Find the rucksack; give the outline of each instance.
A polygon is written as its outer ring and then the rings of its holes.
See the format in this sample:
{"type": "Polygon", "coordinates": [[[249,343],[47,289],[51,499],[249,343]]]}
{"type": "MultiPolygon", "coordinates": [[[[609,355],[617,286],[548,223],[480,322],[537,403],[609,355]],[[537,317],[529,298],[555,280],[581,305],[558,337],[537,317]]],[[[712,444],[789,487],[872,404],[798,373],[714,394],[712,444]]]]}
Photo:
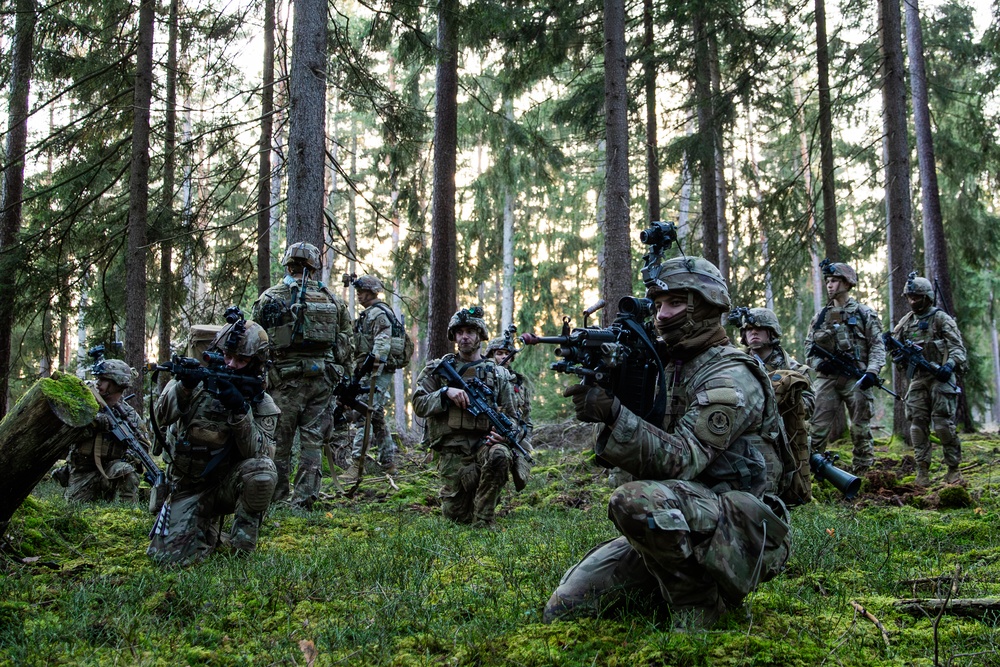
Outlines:
{"type": "Polygon", "coordinates": [[[415,347],[403,324],[387,304],[381,302],[376,304],[384,311],[391,323],[391,336],[390,349],[387,360],[387,366],[393,369],[405,368],[411,360],[415,347]]]}
{"type": "Polygon", "coordinates": [[[809,441],[802,392],[810,387],[809,379],[799,371],[791,370],[777,370],[770,374],[771,382],[784,428],[786,441],[791,455],[790,461],[792,473],[787,485],[780,495],[783,500],[789,507],[810,502],[812,485],[811,478],[809,441]]]}

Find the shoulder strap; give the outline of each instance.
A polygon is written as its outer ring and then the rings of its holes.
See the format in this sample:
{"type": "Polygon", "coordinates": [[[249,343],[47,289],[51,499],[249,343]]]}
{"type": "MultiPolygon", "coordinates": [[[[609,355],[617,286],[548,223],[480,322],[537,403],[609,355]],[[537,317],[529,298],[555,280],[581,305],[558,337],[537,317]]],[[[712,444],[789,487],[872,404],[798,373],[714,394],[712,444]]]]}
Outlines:
{"type": "Polygon", "coordinates": [[[402,325],[400,324],[391,308],[384,302],[379,302],[374,305],[378,307],[386,314],[390,321],[390,323],[394,328],[401,329],[402,325]]]}
{"type": "Polygon", "coordinates": [[[829,306],[824,306],[822,310],[819,313],[813,326],[813,331],[818,331],[825,319],[826,314],[829,306]]]}

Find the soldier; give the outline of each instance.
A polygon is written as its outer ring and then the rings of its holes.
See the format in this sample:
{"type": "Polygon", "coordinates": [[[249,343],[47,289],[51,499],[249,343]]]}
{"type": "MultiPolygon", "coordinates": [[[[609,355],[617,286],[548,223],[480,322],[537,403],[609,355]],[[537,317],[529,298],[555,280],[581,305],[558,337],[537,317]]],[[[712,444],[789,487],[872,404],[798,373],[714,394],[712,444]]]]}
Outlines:
{"type": "MultiPolygon", "coordinates": [[[[111,426],[106,416],[98,412],[94,422],[95,433],[93,437],[72,447],[68,459],[67,499],[83,502],[98,500],[113,500],[116,494],[123,500],[136,501],[138,497],[141,467],[139,463],[130,460],[126,452],[126,446],[109,435],[111,426]]],[[[145,428],[138,414],[126,401],[122,400],[123,394],[137,377],[137,373],[122,360],[112,359],[99,361],[94,368],[97,390],[109,408],[122,421],[128,424],[146,449],[150,448],[145,428]]],[[[58,478],[60,472],[56,471],[53,476],[58,478]]]]}
{"type": "MultiPolygon", "coordinates": [[[[910,435],[918,468],[916,485],[929,486],[929,468],[932,452],[929,431],[931,426],[941,442],[948,470],[944,478],[945,483],[957,484],[963,481],[959,467],[961,460],[961,444],[957,435],[955,420],[959,391],[949,383],[955,371],[964,368],[967,360],[966,350],[955,320],[943,310],[934,306],[934,293],[930,280],[916,276],[915,272],[910,274],[903,293],[912,309],[896,325],[892,335],[903,343],[910,341],[922,347],[922,354],[927,361],[939,366],[935,374],[915,367],[905,398],[906,417],[910,420],[910,435]]],[[[893,362],[905,363],[904,355],[896,350],[893,355],[893,362]]]]}
{"type": "Polygon", "coordinates": [[[604,425],[595,442],[595,452],[601,465],[618,466],[635,477],[612,492],[608,513],[620,536],[594,548],[566,573],[544,609],[545,622],[601,613],[633,598],[652,596],[651,604],[684,614],[692,624],[708,626],[730,605],[737,605],[760,582],[776,576],[787,558],[791,542],[787,511],[775,494],[783,477],[779,417],[768,379],[758,363],[730,344],[719,317],[730,308],[730,296],[718,268],[703,258],[679,257],[667,260],[646,278],[647,298],[653,299],[656,327],[671,370],[668,391],[672,401],[661,425],[646,423],[602,387],[580,384],[567,388],[563,395],[573,398],[578,419],[604,425]]]}
{"type": "Polygon", "coordinates": [[[502,336],[489,341],[484,356],[493,361],[500,368],[509,372],[515,408],[518,416],[518,422],[523,438],[521,445],[530,451],[530,440],[533,430],[533,424],[530,417],[532,392],[527,377],[513,369],[509,364],[516,352],[513,342],[512,337],[502,336]]]}
{"type": "MultiPolygon", "coordinates": [[[[374,382],[375,392],[373,399],[370,436],[373,442],[378,444],[379,463],[386,474],[393,475],[397,472],[395,461],[395,444],[387,428],[384,407],[389,398],[389,391],[395,369],[388,364],[391,342],[393,315],[389,306],[379,299],[378,294],[385,288],[375,276],[365,275],[353,281],[357,301],[364,309],[359,315],[354,326],[354,338],[355,364],[362,364],[369,353],[374,356],[375,362],[367,376],[367,382],[362,378],[363,385],[374,382]]],[[[359,468],[363,463],[360,459],[365,429],[357,428],[351,455],[352,463],[344,477],[347,484],[357,480],[359,468]]]]}
{"type": "Polygon", "coordinates": [[[278,480],[274,492],[274,501],[288,498],[293,440],[298,430],[300,451],[291,504],[310,510],[319,495],[321,481],[324,433],[323,414],[329,406],[333,388],[344,375],[350,373],[351,351],[351,325],[347,305],[321,282],[308,277],[321,270],[320,251],[310,243],[299,242],[288,246],[282,261],[287,274],[281,283],[266,290],[253,305],[253,318],[267,330],[271,341],[274,365],[269,372],[269,389],[282,414],[276,434],[276,453],[274,459],[278,472],[278,480]]]}
{"type": "Polygon", "coordinates": [[[874,444],[870,429],[875,404],[873,389],[878,382],[878,376],[885,362],[885,348],[881,336],[881,323],[875,311],[851,297],[849,293],[858,282],[856,271],[848,264],[824,262],[822,266],[829,302],[813,319],[806,341],[807,363],[819,374],[815,384],[816,406],[810,425],[810,450],[815,453],[825,452],[834,420],[846,404],[850,414],[850,433],[853,444],[853,474],[861,476],[874,464],[874,444]],[[865,373],[859,381],[844,373],[836,365],[816,352],[816,347],[842,356],[865,373]]]}
{"type": "MultiPolygon", "coordinates": [[[[249,552],[255,549],[262,517],[270,504],[278,473],[271,458],[274,451],[274,434],[280,411],[265,390],[254,396],[245,396],[229,381],[219,379],[217,395],[210,393],[198,380],[182,376],[181,380],[173,379],[164,389],[154,408],[159,426],[164,428],[176,423],[177,439],[166,443],[164,454],[171,491],[156,520],[147,553],[162,565],[187,565],[211,555],[222,539],[221,520],[228,513],[235,514],[228,538],[229,547],[238,552],[249,552]]],[[[268,358],[268,335],[256,322],[242,320],[222,328],[210,348],[222,352],[229,371],[250,376],[262,375],[268,358]]]]}
{"type": "Polygon", "coordinates": [[[499,371],[494,363],[480,355],[481,342],[489,339],[481,307],[458,310],[451,319],[447,331],[448,339],[457,343],[458,352],[429,362],[416,379],[412,401],[415,413],[426,420],[431,449],[438,454],[437,468],[442,481],[440,493],[443,515],[452,521],[490,527],[494,523],[495,511],[502,490],[507,481],[513,457],[511,449],[504,438],[498,435],[484,416],[474,416],[466,410],[468,397],[464,390],[451,387],[435,370],[442,363],[454,364],[463,378],[477,378],[491,389],[498,409],[512,419],[516,416],[507,372],[499,371]]]}

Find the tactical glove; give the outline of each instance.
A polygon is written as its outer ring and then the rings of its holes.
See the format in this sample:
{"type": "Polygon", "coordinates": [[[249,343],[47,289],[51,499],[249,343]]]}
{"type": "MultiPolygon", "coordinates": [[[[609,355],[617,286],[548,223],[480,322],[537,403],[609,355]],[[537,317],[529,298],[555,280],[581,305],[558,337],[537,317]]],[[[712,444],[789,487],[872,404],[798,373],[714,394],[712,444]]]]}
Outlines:
{"type": "Polygon", "coordinates": [[[865,390],[873,387],[878,384],[878,376],[874,373],[870,372],[866,372],[859,381],[858,385],[860,389],[865,390]]]}
{"type": "Polygon", "coordinates": [[[831,361],[827,360],[823,360],[819,362],[816,368],[816,371],[821,374],[828,375],[837,375],[837,367],[831,361]]]}
{"type": "Polygon", "coordinates": [[[102,431],[111,431],[111,422],[107,415],[100,412],[94,417],[94,423],[97,428],[102,431]]]}
{"type": "Polygon", "coordinates": [[[194,390],[197,385],[199,384],[200,380],[196,377],[187,374],[183,374],[178,377],[180,382],[184,388],[190,391],[194,390]]]}
{"type": "Polygon", "coordinates": [[[249,410],[249,404],[237,388],[229,381],[220,379],[217,384],[219,391],[217,398],[222,405],[229,411],[237,415],[245,415],[249,410]]]}
{"type": "Polygon", "coordinates": [[[611,424],[616,420],[621,409],[620,401],[603,388],[581,384],[577,384],[569,387],[562,392],[564,396],[573,398],[577,418],[581,421],[586,422],[611,424]]]}
{"type": "Polygon", "coordinates": [[[953,367],[951,363],[945,363],[938,368],[935,373],[935,377],[938,381],[943,382],[948,382],[953,374],[953,367]]]}

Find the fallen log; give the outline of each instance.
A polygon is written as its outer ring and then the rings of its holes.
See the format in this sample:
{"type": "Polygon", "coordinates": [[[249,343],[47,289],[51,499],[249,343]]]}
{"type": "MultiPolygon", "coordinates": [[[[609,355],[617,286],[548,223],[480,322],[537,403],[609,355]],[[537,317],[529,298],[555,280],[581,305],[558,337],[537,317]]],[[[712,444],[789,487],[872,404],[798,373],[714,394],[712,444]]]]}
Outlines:
{"type": "Polygon", "coordinates": [[[70,445],[81,437],[80,428],[91,424],[98,411],[98,406],[90,389],[78,378],[72,375],[54,372],[50,378],[42,378],[34,384],[0,423],[0,535],[5,529],[12,515],[57,460],[67,455],[70,445]]]}
{"type": "Polygon", "coordinates": [[[943,611],[950,615],[974,618],[982,618],[991,613],[1000,615],[1000,598],[985,598],[971,599],[918,599],[898,600],[893,603],[895,607],[901,611],[912,615],[925,617],[937,615],[943,611]]]}

